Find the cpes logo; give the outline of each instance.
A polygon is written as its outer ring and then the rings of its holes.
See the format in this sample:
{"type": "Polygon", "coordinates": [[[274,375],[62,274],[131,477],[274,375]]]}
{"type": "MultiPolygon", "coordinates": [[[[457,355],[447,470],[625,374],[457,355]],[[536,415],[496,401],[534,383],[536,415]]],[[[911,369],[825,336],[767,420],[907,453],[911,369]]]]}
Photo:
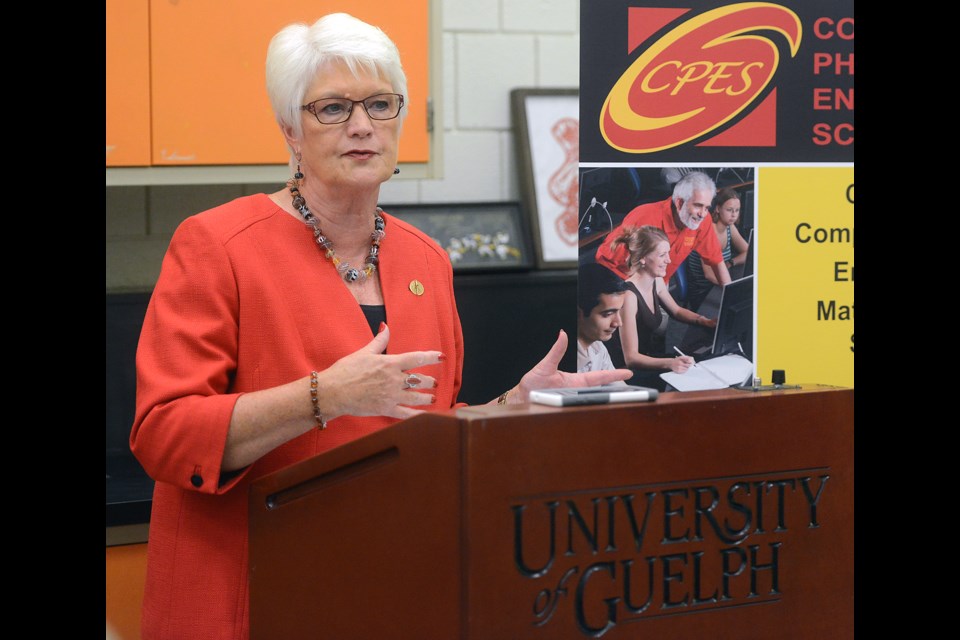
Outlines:
{"type": "MultiPolygon", "coordinates": [[[[781,61],[779,47],[762,32],[771,31],[783,34],[793,58],[799,49],[802,29],[799,17],[790,9],[770,3],[750,2],[719,7],[689,19],[655,42],[636,59],[614,85],[603,104],[600,116],[600,131],[607,143],[618,150],[631,153],[648,153],[671,148],[702,137],[729,122],[763,96],[781,61]]],[[[759,104],[757,111],[764,114],[765,123],[760,123],[761,131],[754,126],[747,139],[725,143],[730,146],[743,145],[772,146],[775,142],[775,112],[759,104]]],[[[631,41],[638,40],[635,36],[643,9],[636,9],[630,14],[631,41]]],[[[702,144],[719,144],[716,139],[702,144]]]]}

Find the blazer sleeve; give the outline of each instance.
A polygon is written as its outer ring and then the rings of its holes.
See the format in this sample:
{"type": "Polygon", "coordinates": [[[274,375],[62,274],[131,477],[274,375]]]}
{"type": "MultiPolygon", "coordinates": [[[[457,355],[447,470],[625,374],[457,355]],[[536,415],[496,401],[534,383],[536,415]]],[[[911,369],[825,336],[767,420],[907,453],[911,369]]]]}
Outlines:
{"type": "Polygon", "coordinates": [[[130,436],[130,448],[151,478],[182,488],[207,493],[222,493],[234,485],[245,472],[229,474],[229,480],[221,479],[220,471],[232,412],[239,394],[230,392],[231,380],[236,367],[238,348],[238,290],[229,258],[221,239],[196,218],[189,218],[176,230],[162,264],[161,272],[146,313],[137,351],[137,382],[135,419],[130,436]]]}

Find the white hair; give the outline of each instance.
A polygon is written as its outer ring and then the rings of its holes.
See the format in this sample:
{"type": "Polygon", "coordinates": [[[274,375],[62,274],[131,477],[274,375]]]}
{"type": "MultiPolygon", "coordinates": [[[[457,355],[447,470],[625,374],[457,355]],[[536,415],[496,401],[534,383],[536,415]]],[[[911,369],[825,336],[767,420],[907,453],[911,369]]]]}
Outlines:
{"type": "Polygon", "coordinates": [[[716,192],[716,186],[714,182],[706,173],[695,171],[686,174],[674,185],[673,196],[674,201],[681,199],[685,202],[689,201],[693,196],[695,190],[709,191],[708,203],[712,201],[716,192]]]}
{"type": "Polygon", "coordinates": [[[307,91],[316,78],[319,69],[327,62],[335,61],[344,63],[356,77],[362,71],[390,82],[394,92],[404,95],[404,105],[399,117],[403,120],[407,111],[407,83],[397,47],[382,30],[345,13],[332,13],[321,18],[312,25],[297,23],[286,26],[273,37],[268,48],[266,63],[266,83],[268,95],[277,121],[283,129],[291,128],[297,138],[302,137],[301,106],[307,91]]]}

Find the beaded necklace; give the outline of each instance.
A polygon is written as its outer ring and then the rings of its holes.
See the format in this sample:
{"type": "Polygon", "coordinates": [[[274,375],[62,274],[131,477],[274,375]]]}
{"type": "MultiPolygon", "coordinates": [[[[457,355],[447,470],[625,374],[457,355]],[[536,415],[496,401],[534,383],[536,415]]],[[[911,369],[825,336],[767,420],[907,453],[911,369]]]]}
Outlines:
{"type": "Polygon", "coordinates": [[[298,187],[298,181],[292,180],[288,182],[288,187],[292,195],[292,204],[299,211],[305,222],[312,226],[316,243],[325,250],[325,257],[331,261],[344,280],[348,283],[362,282],[374,274],[379,262],[379,252],[380,244],[385,234],[381,207],[376,207],[374,215],[375,228],[371,235],[371,244],[370,251],[365,260],[365,266],[360,269],[353,267],[339,258],[334,251],[332,242],[324,236],[318,219],[309,209],[298,187]]]}

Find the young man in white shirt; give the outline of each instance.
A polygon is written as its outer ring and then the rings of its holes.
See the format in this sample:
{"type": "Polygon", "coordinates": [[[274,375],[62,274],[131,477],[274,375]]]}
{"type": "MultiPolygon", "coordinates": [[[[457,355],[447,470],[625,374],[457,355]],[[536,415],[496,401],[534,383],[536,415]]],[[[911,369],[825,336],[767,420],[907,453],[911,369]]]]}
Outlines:
{"type": "Polygon", "coordinates": [[[620,276],[604,266],[593,263],[580,265],[578,280],[578,328],[577,351],[577,372],[616,369],[603,343],[612,337],[621,323],[619,313],[623,303],[623,296],[626,290],[624,281],[620,276]]]}

